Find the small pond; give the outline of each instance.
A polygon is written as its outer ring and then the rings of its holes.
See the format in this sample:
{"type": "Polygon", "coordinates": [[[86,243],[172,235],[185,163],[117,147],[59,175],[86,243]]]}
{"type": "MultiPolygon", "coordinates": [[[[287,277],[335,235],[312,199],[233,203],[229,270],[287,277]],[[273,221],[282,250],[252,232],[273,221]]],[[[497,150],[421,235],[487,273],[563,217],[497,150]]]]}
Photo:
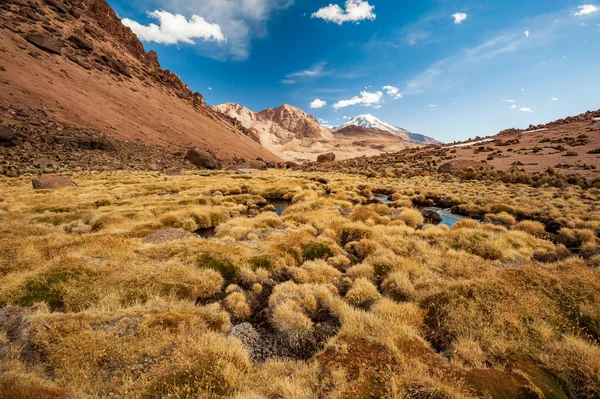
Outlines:
{"type": "Polygon", "coordinates": [[[441,216],[442,220],[441,224],[451,227],[459,221],[466,218],[465,216],[454,214],[448,209],[444,209],[437,207],[425,207],[424,210],[429,210],[433,211],[437,213],[441,216]]]}
{"type": "Polygon", "coordinates": [[[267,204],[270,205],[274,206],[274,212],[279,216],[281,216],[284,211],[290,206],[292,205],[292,202],[290,201],[281,200],[277,199],[267,199],[267,204]]]}
{"type": "MultiPolygon", "coordinates": [[[[442,220],[441,224],[451,227],[459,221],[467,217],[455,214],[453,214],[449,209],[445,209],[437,207],[423,207],[418,210],[428,210],[433,211],[437,213],[441,216],[442,220]]],[[[371,198],[371,200],[377,200],[384,204],[388,205],[392,203],[388,195],[380,194],[374,194],[371,198]]]]}

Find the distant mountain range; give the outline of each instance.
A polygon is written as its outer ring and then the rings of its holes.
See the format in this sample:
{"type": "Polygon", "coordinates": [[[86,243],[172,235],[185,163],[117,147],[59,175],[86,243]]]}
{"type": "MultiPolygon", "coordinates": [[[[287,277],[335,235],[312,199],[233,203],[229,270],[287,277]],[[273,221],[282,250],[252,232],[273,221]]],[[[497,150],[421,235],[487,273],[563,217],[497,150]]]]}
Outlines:
{"type": "Polygon", "coordinates": [[[423,135],[409,132],[408,130],[398,127],[382,121],[370,114],[363,114],[355,117],[334,129],[340,130],[350,126],[355,126],[386,131],[391,133],[401,138],[406,142],[420,145],[441,144],[441,142],[433,138],[423,135]]]}
{"type": "Polygon", "coordinates": [[[214,111],[229,119],[235,120],[247,130],[247,135],[251,137],[265,148],[283,159],[295,161],[315,160],[319,155],[328,152],[335,152],[337,159],[345,159],[364,155],[369,156],[398,151],[408,147],[440,143],[426,136],[417,135],[379,120],[371,115],[362,115],[351,120],[338,128],[331,129],[323,126],[314,117],[299,109],[287,104],[257,112],[235,103],[226,103],[212,107],[214,111]]]}

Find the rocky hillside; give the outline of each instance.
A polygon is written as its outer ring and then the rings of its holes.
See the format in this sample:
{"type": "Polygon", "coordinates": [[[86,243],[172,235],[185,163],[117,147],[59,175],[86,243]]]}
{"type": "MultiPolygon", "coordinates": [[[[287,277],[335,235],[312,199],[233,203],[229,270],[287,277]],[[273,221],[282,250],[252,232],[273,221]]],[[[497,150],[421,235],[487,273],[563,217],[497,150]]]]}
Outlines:
{"type": "MultiPolygon", "coordinates": [[[[175,74],[160,67],[156,53],[145,51],[141,43],[129,28],[125,27],[105,0],[23,0],[19,1],[3,1],[0,5],[0,80],[2,88],[0,96],[1,123],[4,127],[23,134],[31,129],[23,124],[30,123],[31,119],[15,117],[14,113],[43,113],[48,123],[92,130],[117,142],[127,143],[136,142],[146,145],[167,148],[165,154],[177,154],[190,147],[211,150],[219,158],[228,162],[261,158],[268,161],[279,161],[277,157],[259,145],[258,138],[232,120],[220,116],[205,105],[201,94],[192,92],[175,74]]],[[[34,141],[46,131],[38,131],[31,138],[21,137],[20,142],[34,141]]]]}
{"type": "Polygon", "coordinates": [[[412,142],[406,142],[399,136],[383,130],[352,127],[343,131],[336,131],[323,127],[314,117],[295,107],[285,104],[279,107],[267,109],[260,112],[254,112],[246,107],[235,103],[226,103],[212,108],[223,116],[234,118],[254,135],[258,136],[260,144],[282,158],[289,161],[316,161],[320,155],[333,153],[337,159],[347,159],[362,156],[368,156],[391,152],[415,146],[412,142]]]}
{"type": "MultiPolygon", "coordinates": [[[[440,172],[449,173],[467,172],[467,178],[483,178],[498,179],[506,182],[529,183],[536,184],[548,180],[561,184],[566,181],[573,183],[586,182],[595,186],[600,186],[600,119],[600,110],[577,115],[541,125],[531,126],[527,129],[507,129],[494,136],[476,138],[463,142],[459,142],[446,145],[407,149],[398,152],[314,166],[315,170],[324,171],[340,171],[364,174],[371,176],[383,175],[396,177],[419,176],[440,172]]],[[[345,132],[347,128],[337,132],[345,132]]]]}

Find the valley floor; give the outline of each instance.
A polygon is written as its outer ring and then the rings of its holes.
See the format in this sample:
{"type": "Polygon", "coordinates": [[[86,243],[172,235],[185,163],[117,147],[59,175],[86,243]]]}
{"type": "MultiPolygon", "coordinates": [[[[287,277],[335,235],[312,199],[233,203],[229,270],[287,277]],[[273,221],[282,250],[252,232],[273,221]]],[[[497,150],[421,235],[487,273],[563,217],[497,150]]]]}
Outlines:
{"type": "Polygon", "coordinates": [[[78,186],[52,190],[32,190],[30,177],[0,178],[0,398],[420,398],[600,398],[600,189],[567,185],[559,188],[485,181],[463,181],[448,175],[394,178],[326,173],[267,171],[255,174],[193,171],[171,177],[157,172],[77,172],[70,177],[78,186]],[[470,216],[451,226],[426,224],[420,208],[436,206],[470,216]]]}

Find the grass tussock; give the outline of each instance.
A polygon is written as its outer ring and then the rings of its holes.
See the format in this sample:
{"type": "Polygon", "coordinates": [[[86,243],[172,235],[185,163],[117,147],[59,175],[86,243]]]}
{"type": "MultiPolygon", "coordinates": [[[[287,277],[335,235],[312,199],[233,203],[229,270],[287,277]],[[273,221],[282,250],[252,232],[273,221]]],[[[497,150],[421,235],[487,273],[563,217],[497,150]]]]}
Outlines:
{"type": "Polygon", "coordinates": [[[403,179],[285,171],[268,171],[253,175],[216,174],[168,176],[144,172],[79,173],[73,176],[79,186],[68,190],[34,191],[26,180],[0,178],[0,397],[29,398],[116,397],[131,398],[434,398],[525,397],[532,392],[539,397],[598,397],[600,393],[600,217],[596,211],[600,193],[597,188],[514,185],[497,181],[462,180],[449,176],[423,176],[403,179]],[[439,206],[467,216],[452,227],[424,225],[421,206],[439,206]],[[371,203],[373,192],[392,196],[390,205],[371,203]],[[288,206],[280,217],[274,213],[273,199],[288,206]],[[163,238],[150,242],[144,240],[150,233],[163,238]]]}

